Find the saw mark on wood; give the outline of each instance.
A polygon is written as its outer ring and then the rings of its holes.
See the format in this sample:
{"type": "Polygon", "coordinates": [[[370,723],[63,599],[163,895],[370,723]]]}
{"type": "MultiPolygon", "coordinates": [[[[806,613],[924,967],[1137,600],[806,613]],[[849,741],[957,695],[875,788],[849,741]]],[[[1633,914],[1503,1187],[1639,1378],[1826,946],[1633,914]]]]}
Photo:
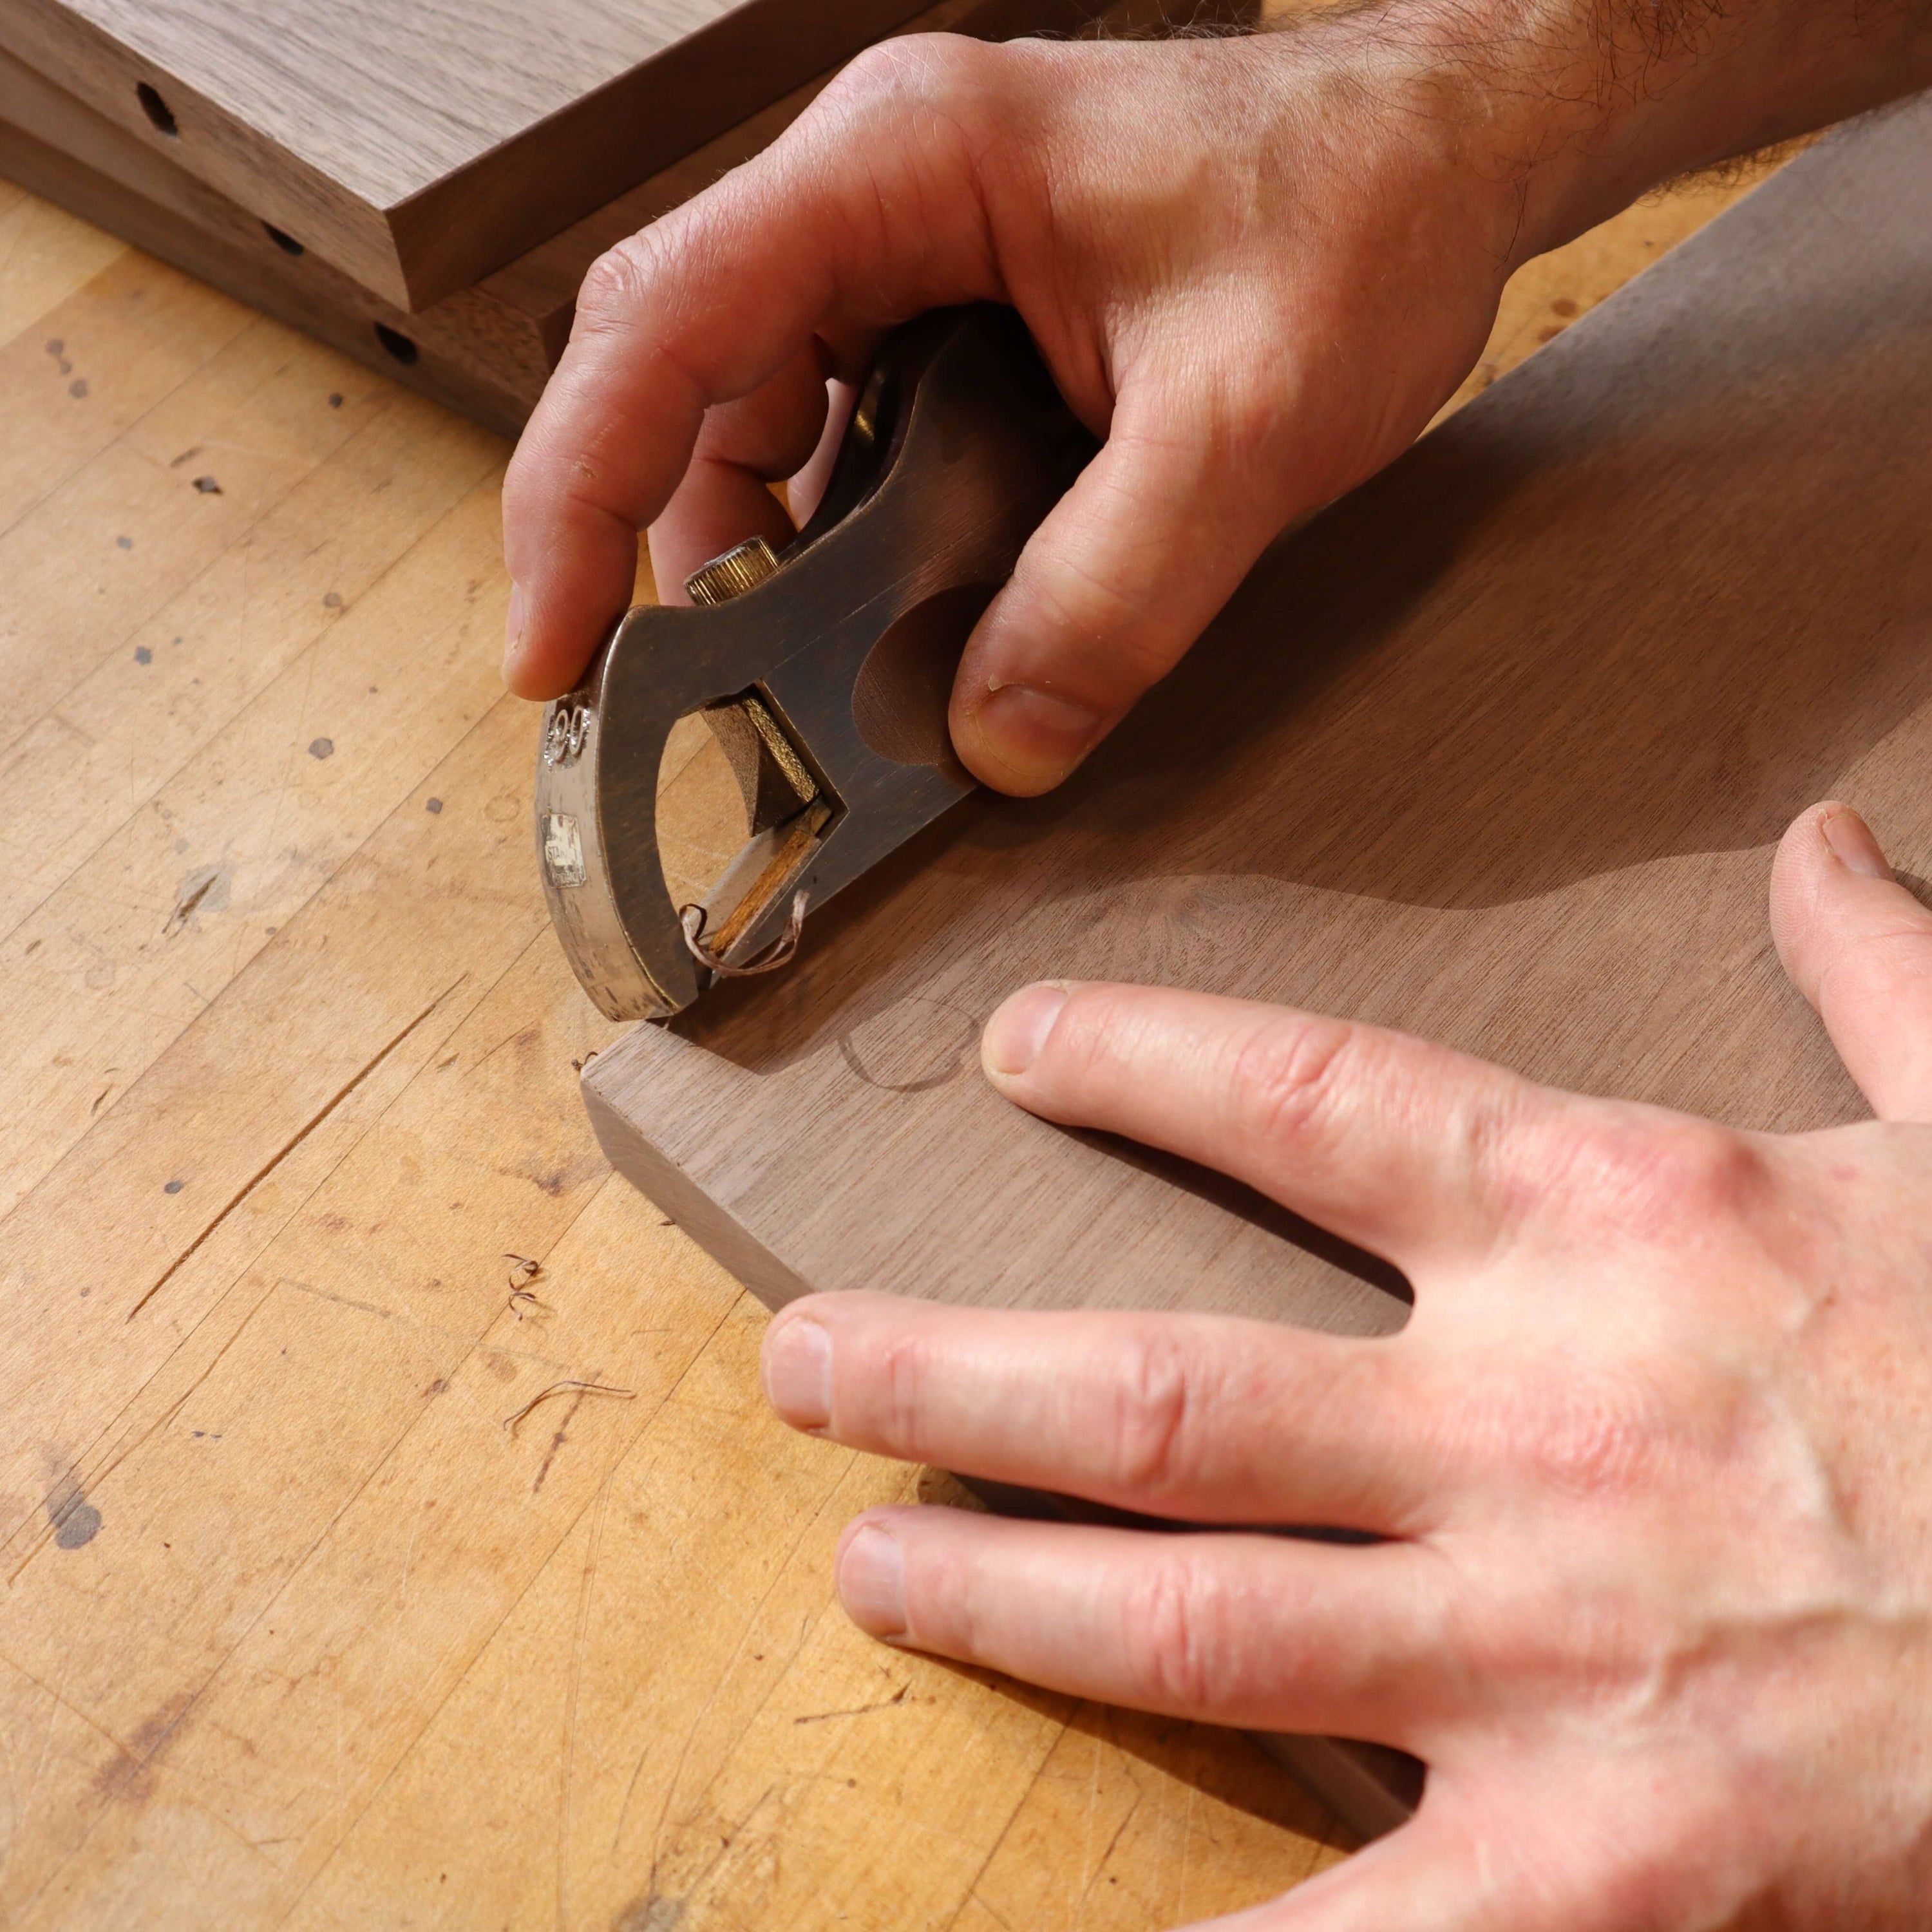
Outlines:
{"type": "Polygon", "coordinates": [[[115,1741],[118,1756],[98,1770],[92,1781],[94,1795],[105,1801],[131,1798],[137,1803],[151,1796],[153,1780],[147,1775],[156,1754],[166,1744],[194,1701],[192,1695],[172,1706],[164,1706],[138,1724],[128,1742],[115,1741]]]}
{"type": "MultiPolygon", "coordinates": [[[[285,1275],[277,1278],[274,1288],[300,1294],[406,1328],[412,1336],[429,1340],[445,1340],[457,1344],[464,1352],[460,1360],[466,1360],[481,1348],[486,1357],[501,1357],[500,1364],[494,1364],[506,1379],[514,1377],[516,1362],[547,1372],[560,1372],[570,1366],[567,1362],[534,1351],[505,1345],[492,1345],[484,1349],[482,1336],[467,1328],[428,1322],[394,1308],[388,1308],[285,1275]]],[[[448,1377],[437,1378],[447,1385],[448,1377]]]]}
{"type": "MultiPolygon", "coordinates": [[[[399,1315],[398,1310],[346,1295],[291,1276],[278,1276],[274,1284],[277,1288],[297,1292],[388,1322],[409,1319],[399,1315]]],[[[411,1321],[408,1324],[414,1328],[419,1325],[411,1321]]],[[[452,1334],[458,1331],[443,1330],[452,1334]]]]}
{"type": "Polygon", "coordinates": [[[213,1220],[140,1297],[124,1319],[130,1323],[190,1258],[249,1194],[354,1094],[368,1077],[469,978],[466,972],[434,1000],[411,1022],[397,1034],[237,1191],[213,1220]]]}
{"type": "MultiPolygon", "coordinates": [[[[970,1904],[976,1904],[1006,1932],[1013,1932],[1008,1922],[980,1898],[978,1888],[1007,1841],[1016,1820],[1026,1808],[1047,1775],[1046,1767],[1071,1730],[1075,1719],[1071,1714],[1058,1723],[1053,1738],[1003,1825],[994,1837],[961,1895],[961,1904],[945,1930],[952,1932],[970,1904]]],[[[1092,1808],[1097,1793],[1099,1767],[1097,1756],[1094,1761],[1094,1786],[1089,1793],[1088,1824],[1090,1830],[1092,1808]]],[[[1084,1919],[1085,1896],[1091,1888],[1083,1849],[1083,1885],[1080,1919],[1084,1919]]],[[[1138,1806],[1138,1787],[1132,1804],[1138,1806]]]]}
{"type": "MultiPolygon", "coordinates": [[[[742,1634],[724,1667],[714,1679],[699,1711],[684,1732],[653,1829],[650,1883],[653,1896],[662,1862],[664,1834],[695,1736],[707,1719],[746,1645],[742,1634]]],[[[648,1738],[634,1763],[611,1837],[608,1858],[615,1860],[643,1769],[651,1757],[651,1742],[648,1738]]],[[[784,1560],[771,1570],[764,1588],[744,1618],[743,1630],[752,1629],[809,1528],[808,1521],[788,1546],[784,1560]]],[[[661,1409],[674,1399],[695,1364],[730,1317],[728,1313],[715,1325],[662,1400],[661,1409]]],[[[778,1678],[775,1677],[744,1720],[736,1736],[740,1742],[772,1694],[778,1678]]],[[[808,1616],[802,1624],[796,1648],[802,1646],[812,1624],[808,1616]]],[[[754,1661],[764,1661],[764,1652],[754,1653],[754,1661]]]]}
{"type": "MultiPolygon", "coordinates": [[[[333,1533],[337,1525],[359,1499],[369,1487],[388,1466],[403,1442],[406,1441],[413,1432],[414,1424],[404,1430],[375,1463],[329,1522],[317,1535],[314,1540],[301,1556],[294,1566],[293,1574],[298,1574],[327,1537],[333,1533]]],[[[178,1714],[168,1726],[168,1732],[171,1732],[186,1718],[222,1668],[225,1667],[227,1662],[239,1649],[257,1625],[272,1612],[280,1598],[281,1592],[278,1590],[260,1610],[250,1622],[235,1644],[209,1673],[198,1688],[191,1693],[178,1714]]],[[[226,1354],[246,1328],[255,1310],[251,1310],[249,1316],[237,1325],[234,1331],[227,1339],[214,1360],[211,1362],[196,1380],[193,1387],[184,1392],[181,1396],[170,1408],[156,1426],[158,1427],[172,1420],[179,1412],[196,1388],[212,1374],[222,1356],[226,1354]]],[[[490,1628],[490,1630],[483,1640],[484,1646],[494,1640],[497,1631],[522,1600],[522,1593],[519,1592],[514,1601],[505,1608],[502,1614],[490,1628]]],[[[424,1720],[424,1728],[427,1729],[435,1720],[448,1697],[454,1694],[458,1685],[461,1681],[461,1676],[460,1672],[452,1682],[442,1699],[424,1720]]],[[[343,1300],[346,1298],[330,1295],[327,1291],[314,1288],[308,1285],[290,1280],[285,1280],[277,1284],[280,1286],[292,1287],[332,1300],[343,1300]]],[[[144,1770],[158,1750],[160,1743],[165,1742],[167,1733],[164,1732],[152,1749],[144,1750],[139,1756],[140,1767],[144,1770]]],[[[302,1892],[298,1894],[296,1903],[299,1902],[300,1898],[306,1894],[309,1883],[313,1883],[315,1874],[311,1874],[310,1880],[302,1886],[302,1892]]],[[[464,1338],[459,1336],[459,1339],[468,1340],[470,1352],[473,1352],[478,1346],[474,1338],[464,1338]]],[[[676,1387],[681,1384],[684,1377],[680,1376],[672,1391],[668,1391],[663,1400],[668,1400],[670,1393],[674,1392],[676,1387]]],[[[256,1301],[256,1306],[257,1310],[268,1297],[265,1292],[256,1301]]],[[[142,1440],[146,1440],[146,1436],[152,1434],[153,1430],[144,1432],[142,1440]]],[[[628,1396],[633,1392],[627,1391],[614,1391],[628,1396]]],[[[119,1461],[124,1460],[124,1456],[116,1458],[113,1466],[118,1466],[119,1461]]],[[[345,1830],[352,1828],[355,1820],[352,1819],[345,1830]]],[[[460,1331],[449,1330],[445,1331],[457,1336],[460,1331]]],[[[419,1016],[417,1024],[420,1024],[421,1018],[427,1016],[427,1012],[423,1016],[419,1016]]],[[[446,1378],[440,1378],[446,1388],[448,1384],[446,1378]]],[[[580,1516],[572,1520],[572,1527],[576,1521],[580,1520],[580,1516]]],[[[30,1551],[27,1560],[30,1560],[34,1552],[30,1551]]],[[[117,1744],[117,1748],[125,1751],[126,1748],[117,1744]]],[[[358,1810],[356,1814],[358,1819],[362,1814],[362,1810],[358,1810]]],[[[17,1568],[14,1576],[16,1578],[20,1572],[17,1568]]],[[[536,1574],[542,1574],[540,1564],[536,1574]]],[[[527,1358],[531,1360],[538,1360],[542,1358],[527,1358]]],[[[25,1560],[20,1568],[25,1568],[25,1560]]],[[[484,1646],[479,1644],[478,1652],[484,1646]]],[[[90,1832],[92,1828],[91,1823],[88,1828],[90,1832]]],[[[243,1839],[244,1844],[251,1842],[243,1839]]],[[[368,1809],[366,1803],[362,1809],[368,1809]]],[[[128,1453],[132,1453],[131,1447],[128,1453]]],[[[446,992],[443,998],[448,997],[446,992]]],[[[36,1549],[41,1546],[37,1544],[36,1549]]],[[[232,1831],[232,1827],[226,1827],[232,1831]]],[[[573,1225],[576,1217],[573,1216],[573,1225]]],[[[370,1802],[373,1802],[373,1795],[370,1802]]]]}
{"type": "MultiPolygon", "coordinates": [[[[1099,1883],[1120,1842],[1138,1814],[1145,1793],[1136,1783],[1132,1797],[1127,1808],[1083,1885],[1080,1902],[1083,1912],[1095,1886],[1099,1883]]],[[[1096,1758],[1096,1778],[1098,1761],[1096,1758]]]]}

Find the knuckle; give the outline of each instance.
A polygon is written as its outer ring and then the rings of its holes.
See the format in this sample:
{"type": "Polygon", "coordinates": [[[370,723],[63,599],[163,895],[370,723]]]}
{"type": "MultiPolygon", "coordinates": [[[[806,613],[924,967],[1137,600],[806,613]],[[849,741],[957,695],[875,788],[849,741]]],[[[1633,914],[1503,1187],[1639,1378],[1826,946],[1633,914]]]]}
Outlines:
{"type": "Polygon", "coordinates": [[[1148,688],[1172,668],[1178,647],[1166,631],[1149,625],[1144,610],[1133,598],[1072,556],[1055,552],[1025,560],[1015,577],[1031,606],[1028,626],[1036,638],[1048,640],[1059,660],[1051,675],[1034,680],[1051,689],[1107,706],[1148,688]]]}
{"type": "Polygon", "coordinates": [[[1239,1646],[1229,1641],[1227,1593],[1199,1560],[1184,1552],[1164,1552],[1148,1565],[1126,1592],[1122,1606],[1124,1662],[1140,1700],[1157,1708],[1184,1713],[1211,1711],[1222,1706],[1228,1688],[1229,1660],[1238,1654],[1239,1646]]]}
{"type": "Polygon", "coordinates": [[[910,178],[959,183],[976,176],[987,164],[1011,153],[1018,137],[1017,116],[1028,95],[1028,64],[1015,58],[1016,48],[952,34],[911,34],[877,44],[860,53],[827,85],[796,127],[800,140],[819,148],[863,151],[874,174],[889,174],[893,157],[916,164],[910,178]]]}
{"type": "Polygon", "coordinates": [[[1702,1226],[1735,1220],[1744,1211],[1765,1181],[1763,1158],[1748,1138],[1714,1124],[1690,1118],[1648,1119],[1619,1119],[1588,1132],[1579,1152],[1601,1208],[1621,1226],[1640,1238],[1660,1235],[1691,1223],[1702,1226]]]}
{"type": "Polygon", "coordinates": [[[647,231],[626,238],[596,258],[586,273],[578,295],[573,333],[594,334],[628,325],[644,311],[660,256],[660,246],[647,231]]]}
{"type": "Polygon", "coordinates": [[[1359,1072],[1362,1055],[1360,1031],[1346,1022],[1312,1018],[1274,1023],[1252,1036],[1238,1053],[1230,1085],[1238,1114],[1237,1130],[1268,1144],[1321,1139],[1329,1130],[1342,1090],[1359,1072]]]}
{"type": "Polygon", "coordinates": [[[1510,1466],[1528,1468],[1543,1485],[1580,1501],[1612,1505],[1648,1488],[1660,1460],[1675,1454],[1666,1406],[1658,1394],[1634,1380],[1613,1376],[1579,1376],[1570,1364],[1546,1384],[1546,1392],[1514,1428],[1506,1427],[1505,1457],[1510,1466]]]}
{"type": "Polygon", "coordinates": [[[950,50],[950,36],[902,36],[872,44],[854,57],[822,91],[812,110],[814,124],[830,122],[845,128],[854,122],[869,124],[880,118],[897,119],[908,108],[946,101],[962,79],[962,60],[950,50]]]}
{"type": "Polygon", "coordinates": [[[925,1418],[928,1413],[929,1356],[923,1340],[914,1335],[899,1334],[886,1340],[880,1348],[875,1376],[870,1379],[874,1393],[872,1419],[877,1440],[916,1454],[923,1438],[925,1418]]]}
{"type": "Polygon", "coordinates": [[[1114,1409],[1110,1420],[1112,1469],[1121,1491],[1152,1504],[1184,1484],[1194,1458],[1197,1434],[1194,1423],[1202,1408],[1198,1365],[1185,1342],[1156,1329],[1136,1340],[1127,1371],[1117,1384],[1114,1409]]]}
{"type": "Polygon", "coordinates": [[[844,64],[818,95],[818,105],[828,112],[866,109],[883,97],[894,97],[902,92],[910,76],[917,73],[916,66],[908,62],[897,40],[887,40],[866,46],[844,64]]]}

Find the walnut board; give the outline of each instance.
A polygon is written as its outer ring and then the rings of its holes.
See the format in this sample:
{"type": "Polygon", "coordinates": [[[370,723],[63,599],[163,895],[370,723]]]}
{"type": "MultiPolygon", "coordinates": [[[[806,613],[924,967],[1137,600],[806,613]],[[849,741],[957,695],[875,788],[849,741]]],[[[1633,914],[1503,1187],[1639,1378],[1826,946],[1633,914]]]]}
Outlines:
{"type": "Polygon", "coordinates": [[[400,9],[355,0],[3,0],[0,44],[224,194],[294,236],[391,302],[414,310],[478,278],[910,16],[916,0],[559,0],[537,8],[505,0],[448,0],[400,9]]]}
{"type": "Polygon", "coordinates": [[[1008,992],[1038,976],[1168,982],[1343,1013],[1448,1041],[1549,1082],[1700,1111],[1748,1128],[1797,1130],[1859,1118],[1863,1106],[1769,946],[1764,902],[1772,847],[1793,813],[1831,793],[1859,804],[1908,869],[1932,855],[1932,238],[1921,216],[1932,152],[1932,105],[1915,102],[1822,142],[1267,558],[1189,659],[1065,788],[1036,802],[978,794],[808,922],[799,962],[774,980],[716,990],[670,1026],[640,1025],[584,1070],[585,1098],[612,1162],[771,1305],[807,1291],[872,1287],[984,1304],[1208,1308],[1366,1334],[1405,1318],[1391,1272],[1199,1170],[1012,1110],[977,1076],[977,1029],[1008,992]]]}
{"type": "MultiPolygon", "coordinates": [[[[459,288],[414,314],[379,295],[206,183],[152,141],[102,114],[0,47],[0,174],[508,436],[518,434],[568,339],[577,292],[591,263],[608,248],[656,220],[773,141],[818,94],[836,70],[822,72],[472,286],[459,288]]],[[[893,32],[957,32],[988,39],[1076,28],[1089,18],[1085,0],[940,0],[893,32]]],[[[1108,13],[1109,26],[1142,24],[1131,4],[1108,13]]]]}

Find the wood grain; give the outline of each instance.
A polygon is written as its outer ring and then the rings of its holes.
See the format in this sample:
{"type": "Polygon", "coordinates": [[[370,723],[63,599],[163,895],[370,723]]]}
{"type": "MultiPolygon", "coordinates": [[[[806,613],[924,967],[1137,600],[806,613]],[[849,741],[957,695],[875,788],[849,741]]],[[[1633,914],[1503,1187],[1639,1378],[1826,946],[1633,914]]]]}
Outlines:
{"type": "MultiPolygon", "coordinates": [[[[825,70],[484,278],[411,313],[379,295],[206,183],[156,144],[98,112],[0,48],[0,173],[498,432],[514,436],[536,403],[569,336],[577,292],[591,263],[610,246],[649,224],[769,144],[818,96],[836,70],[825,70]]],[[[991,39],[1078,28],[1087,17],[1085,0],[939,0],[894,32],[956,32],[991,39]]],[[[1108,31],[1142,30],[1156,16],[1130,0],[1103,16],[1108,31]]]]}
{"type": "Polygon", "coordinates": [[[394,8],[370,0],[271,0],[243,8],[211,0],[6,0],[0,7],[0,43],[37,70],[261,219],[273,223],[388,302],[413,310],[476,280],[912,16],[916,0],[562,0],[535,10],[501,0],[394,8]]]}
{"type": "MultiPolygon", "coordinates": [[[[1351,1840],[1241,1738],[1143,1722],[878,1649],[846,1624],[830,1592],[830,1550],[852,1510],[951,1486],[793,1436],[770,1416],[754,1378],[763,1310],[600,1162],[571,1063],[609,1042],[553,946],[527,844],[536,713],[501,696],[496,673],[506,592],[496,538],[502,444],[352,362],[3,183],[0,188],[0,1916],[20,1927],[484,1926],[883,1931],[1147,1927],[1249,1906],[1338,1860],[1351,1840]],[[632,1400],[550,1401],[511,1440],[501,1421],[554,1378],[628,1386],[632,1400]],[[507,1307],[506,1249],[537,1258],[542,1310],[507,1307]]],[[[1630,213],[1513,286],[1493,351],[1507,360],[1722,202],[1702,187],[1630,213]]]]}
{"type": "Polygon", "coordinates": [[[586,1070],[585,1095],[611,1161],[772,1305],[806,1291],[867,1287],[999,1305],[1189,1306],[1376,1334],[1405,1320],[1400,1280],[1252,1195],[1175,1161],[1018,1114],[977,1077],[976,1037],[992,1006],[1025,980],[1051,976],[1169,982],[1351,1015],[1449,1041],[1544,1080],[1786,1130],[1857,1118],[1862,1105],[1771,952],[1763,906],[1770,845],[1796,810],[1834,790],[1862,804],[1908,869],[1932,855],[1932,810],[1922,777],[1932,748],[1932,242],[1915,208],[1932,154],[1932,104],[1918,104],[1825,143],[1432,434],[1401,462],[1268,556],[1186,664],[1060,794],[1023,803],[980,794],[808,924],[800,962],[779,979],[718,992],[668,1027],[640,1026],[586,1070]]]}

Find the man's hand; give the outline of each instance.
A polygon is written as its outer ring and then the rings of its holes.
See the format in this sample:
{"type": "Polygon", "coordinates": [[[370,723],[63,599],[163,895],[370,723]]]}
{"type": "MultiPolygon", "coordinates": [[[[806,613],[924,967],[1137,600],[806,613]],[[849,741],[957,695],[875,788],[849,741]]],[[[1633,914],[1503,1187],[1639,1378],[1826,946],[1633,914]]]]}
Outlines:
{"type": "Polygon", "coordinates": [[[763,483],[799,470],[826,424],[826,376],[858,375],[886,326],[934,306],[988,298],[1021,310],[1070,404],[1106,446],[1036,536],[966,652],[952,705],[955,743],[979,776],[1007,791],[1034,793],[1054,784],[1184,650],[1285,523],[1371,473],[1413,438],[1479,354],[1499,298],[1516,210],[1508,185],[1461,160],[1486,134],[1438,110],[1436,87],[1388,57],[1363,65],[1314,34],[1174,44],[986,44],[938,35],[886,43],[855,62],[774,148],[598,262],[584,288],[573,341],[520,445],[504,491],[508,551],[518,592],[508,677],[526,695],[567,688],[632,587],[636,526],[650,521],[660,593],[671,596],[697,564],[755,531],[782,542],[790,530],[763,483]]]}
{"type": "Polygon", "coordinates": [[[1652,1108],[1562,1094],[1418,1040],[1281,1010],[1160,989],[1091,985],[1031,986],[996,1012],[983,1041],[988,1077],[1018,1103],[1053,1120],[1122,1132],[1222,1168],[1403,1268],[1416,1292],[1413,1318],[1396,1338],[1354,1340],[1214,1317],[998,1313],[855,1295],[808,1298],[774,1319],[764,1355],[771,1399],[794,1424],[856,1447],[1172,1518],[1244,1528],[1181,1536],[1001,1520],[941,1508],[873,1510],[841,1543],[838,1583],[849,1612],[873,1634],[1088,1696],[1245,1727],[1346,1734],[1410,1749],[1432,1768],[1418,1818],[1340,1869],[1234,1924],[1322,1932],[1686,1932],[1750,1925],[1922,1932],[1932,1898],[1932,916],[1892,876],[1862,820],[1834,804],[1808,812],[1786,835],[1772,880],[1772,923],[1781,955],[1880,1117],[1873,1124],[1784,1138],[1744,1132],[1652,1108]],[[1349,1527],[1385,1540],[1352,1547],[1255,1533],[1291,1523],[1349,1527]]]}
{"type": "Polygon", "coordinates": [[[1916,0],[1389,0],[1256,38],[1111,45],[908,37],[862,56],[772,148],[598,262],[584,285],[571,344],[520,443],[503,490],[512,594],[506,678],[532,698],[568,689],[632,591],[637,530],[649,524],[660,592],[672,598],[697,564],[754,532],[782,542],[791,526],[764,485],[806,465],[827,424],[827,378],[856,378],[884,330],[929,308],[986,298],[1018,308],[1071,406],[1106,442],[983,616],[961,663],[951,714],[956,748],[977,776],[1004,790],[1033,794],[1055,784],[1184,652],[1273,537],[1387,463],[1422,429],[1479,355],[1508,274],[1672,172],[1805,128],[1913,86],[1932,40],[1916,0]]]}

